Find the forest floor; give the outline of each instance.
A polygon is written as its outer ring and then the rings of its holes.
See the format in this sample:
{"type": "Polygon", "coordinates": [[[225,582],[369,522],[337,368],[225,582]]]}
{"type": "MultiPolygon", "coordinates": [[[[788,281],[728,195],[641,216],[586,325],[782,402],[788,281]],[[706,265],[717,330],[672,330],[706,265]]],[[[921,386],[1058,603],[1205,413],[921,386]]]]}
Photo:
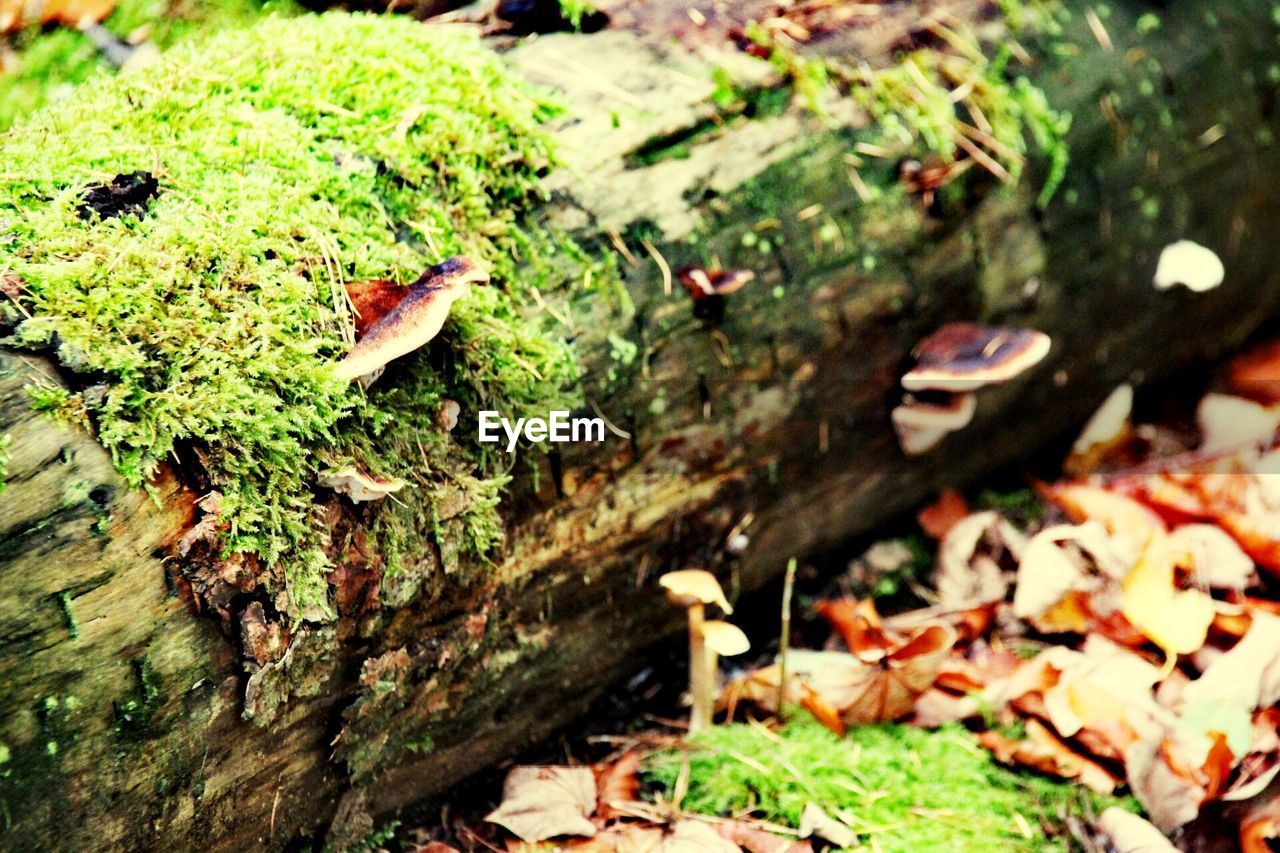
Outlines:
{"type": "Polygon", "coordinates": [[[792,591],[776,587],[740,604],[733,615],[756,647],[723,667],[715,726],[689,736],[684,645],[662,647],[574,733],[458,790],[444,807],[410,815],[370,843],[473,849],[698,850],[798,851],[826,847],[878,850],[1269,850],[1280,824],[1272,781],[1280,768],[1276,699],[1280,699],[1277,570],[1276,426],[1280,423],[1280,343],[1262,343],[1214,373],[1136,394],[1119,388],[1073,444],[962,493],[951,490],[880,536],[850,544],[847,566],[839,554],[800,568],[792,591]],[[786,652],[780,651],[782,604],[793,594],[786,652]]]}
{"type": "MultiPolygon", "coordinates": [[[[361,840],[356,849],[581,849],[796,850],[827,846],[885,851],[954,850],[1158,850],[1167,836],[1182,849],[1221,849],[1233,840],[1252,853],[1280,834],[1280,816],[1270,795],[1280,762],[1276,701],[1280,698],[1280,498],[1267,476],[1278,463],[1273,441],[1280,421],[1276,346],[1265,346],[1204,381],[1205,395],[1145,388],[1133,404],[1114,403],[1075,446],[964,493],[949,492],[881,535],[797,568],[794,590],[774,587],[728,613],[747,634],[754,651],[729,657],[716,693],[716,725],[688,736],[686,645],[656,649],[578,731],[456,791],[449,802],[425,805],[361,840]],[[781,604],[795,594],[783,629],[781,604]]],[[[76,33],[25,43],[23,73],[0,78],[0,126],[101,70],[102,60],[76,33]]],[[[190,12],[152,33],[161,44],[217,24],[190,12]]],[[[138,4],[125,1],[108,22],[121,36],[146,26],[138,4]]],[[[234,15],[260,15],[257,5],[224,4],[234,15]]],[[[282,1],[267,8],[286,15],[298,10],[282,1]]]]}

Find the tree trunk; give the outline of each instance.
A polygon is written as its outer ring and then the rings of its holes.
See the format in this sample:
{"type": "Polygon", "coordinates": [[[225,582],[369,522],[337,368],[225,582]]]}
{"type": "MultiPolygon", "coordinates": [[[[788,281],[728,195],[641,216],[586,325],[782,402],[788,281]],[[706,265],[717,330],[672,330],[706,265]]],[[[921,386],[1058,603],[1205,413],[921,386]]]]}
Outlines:
{"type": "MultiPolygon", "coordinates": [[[[662,572],[692,564],[714,567],[738,594],[762,586],[791,558],[832,549],[950,484],[964,484],[1073,430],[1119,381],[1162,378],[1227,353],[1280,308],[1280,276],[1269,253],[1280,239],[1277,89],[1271,77],[1276,32],[1269,3],[1213,0],[1162,11],[1158,35],[1140,36],[1133,22],[1146,3],[1113,3],[1106,39],[1093,35],[1077,13],[1066,36],[1079,50],[1039,55],[1034,80],[1074,116],[1069,179],[1043,214],[1034,206],[1036,174],[1012,191],[972,183],[967,197],[926,214],[918,200],[893,191],[897,164],[868,159],[858,177],[881,195],[864,202],[849,182],[856,115],[834,127],[796,110],[716,124],[706,105],[717,65],[759,74],[765,65],[718,44],[698,58],[641,28],[543,37],[512,49],[509,59],[532,78],[563,90],[570,117],[559,131],[570,166],[560,171],[548,219],[585,235],[614,233],[633,260],[622,260],[632,309],[581,324],[588,400],[629,438],[568,447],[543,461],[545,477],[521,479],[504,511],[509,526],[504,561],[472,584],[413,601],[413,576],[375,618],[298,631],[286,655],[248,679],[236,645],[184,601],[174,543],[193,524],[195,495],[164,475],[149,494],[127,490],[92,437],[58,428],[28,409],[23,384],[58,374],[47,361],[0,351],[0,433],[13,436],[0,519],[0,842],[19,848],[274,848],[333,829],[339,842],[411,801],[434,794],[571,721],[651,643],[680,629],[654,582],[662,572]],[[1026,379],[982,393],[975,422],[924,459],[903,459],[888,423],[897,381],[914,342],[943,321],[995,319],[1040,328],[1054,338],[1052,355],[1026,379]],[[720,324],[698,320],[678,283],[665,295],[663,270],[714,257],[757,278],[727,301],[720,324]],[[1161,247],[1185,236],[1217,250],[1229,272],[1225,284],[1205,294],[1155,291],[1150,282],[1161,247]],[[725,548],[731,530],[746,535],[746,549],[725,548]]],[[[883,19],[839,48],[881,57],[913,24],[888,6],[883,19]]],[[[954,16],[982,17],[986,3],[948,3],[954,16]]]]}

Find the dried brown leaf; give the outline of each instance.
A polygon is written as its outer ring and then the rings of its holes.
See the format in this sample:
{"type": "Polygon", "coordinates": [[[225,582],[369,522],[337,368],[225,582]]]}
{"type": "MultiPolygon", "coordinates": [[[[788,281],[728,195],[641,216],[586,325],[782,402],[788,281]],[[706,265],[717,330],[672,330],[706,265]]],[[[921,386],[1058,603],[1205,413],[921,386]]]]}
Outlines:
{"type": "Polygon", "coordinates": [[[538,766],[517,766],[510,771],[504,784],[502,803],[484,819],[504,827],[524,841],[540,841],[559,836],[594,836],[598,828],[588,819],[594,811],[597,800],[596,781],[591,769],[586,767],[538,766]]]}

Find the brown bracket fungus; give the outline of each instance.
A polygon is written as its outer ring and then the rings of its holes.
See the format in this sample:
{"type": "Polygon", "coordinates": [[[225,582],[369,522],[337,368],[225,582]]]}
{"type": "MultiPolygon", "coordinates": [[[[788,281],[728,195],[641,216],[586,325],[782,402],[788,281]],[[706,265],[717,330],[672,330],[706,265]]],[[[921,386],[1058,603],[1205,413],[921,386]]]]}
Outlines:
{"type": "MultiPolygon", "coordinates": [[[[454,302],[468,293],[472,284],[482,284],[489,281],[489,274],[472,261],[460,256],[447,259],[429,269],[416,281],[405,289],[402,298],[371,324],[342,362],[335,369],[336,376],[346,379],[356,379],[376,372],[393,360],[422,347],[438,335],[454,302]]],[[[372,312],[388,304],[394,295],[387,286],[365,283],[369,287],[356,290],[359,296],[352,296],[353,305],[360,311],[359,303],[372,312]]]]}
{"type": "Polygon", "coordinates": [[[1014,378],[1037,364],[1048,354],[1051,344],[1050,337],[1034,329],[991,326],[967,323],[951,323],[941,327],[918,344],[914,352],[917,362],[916,366],[902,377],[901,384],[905,391],[967,392],[1014,378]]]}
{"type": "Polygon", "coordinates": [[[945,396],[938,400],[920,399],[907,395],[902,402],[891,411],[891,419],[901,447],[906,456],[919,456],[931,450],[949,433],[963,429],[970,423],[976,409],[976,398],[970,392],[945,396]]]}
{"type": "Polygon", "coordinates": [[[406,485],[405,481],[398,479],[386,479],[367,474],[351,466],[328,470],[319,473],[318,480],[320,485],[346,495],[355,503],[379,500],[394,492],[398,491],[406,485]]]}
{"type": "MultiPolygon", "coordinates": [[[[673,605],[684,608],[687,613],[690,648],[689,679],[692,704],[689,729],[690,735],[710,726],[714,707],[714,684],[713,671],[708,665],[708,655],[706,629],[709,624],[705,619],[705,605],[715,604],[726,614],[732,614],[732,608],[726,599],[719,583],[710,572],[698,569],[688,569],[666,573],[658,582],[667,592],[667,598],[673,605]]],[[[716,628],[717,641],[725,639],[721,630],[716,628]]]]}
{"type": "Polygon", "coordinates": [[[902,377],[901,384],[905,391],[929,396],[917,398],[909,393],[891,415],[900,446],[906,456],[917,456],[928,452],[938,445],[946,435],[967,426],[974,414],[975,400],[971,392],[988,385],[999,384],[1020,375],[1041,361],[1049,352],[1052,342],[1046,334],[1033,329],[991,326],[968,323],[953,323],[942,326],[918,344],[913,352],[917,364],[902,377]]]}

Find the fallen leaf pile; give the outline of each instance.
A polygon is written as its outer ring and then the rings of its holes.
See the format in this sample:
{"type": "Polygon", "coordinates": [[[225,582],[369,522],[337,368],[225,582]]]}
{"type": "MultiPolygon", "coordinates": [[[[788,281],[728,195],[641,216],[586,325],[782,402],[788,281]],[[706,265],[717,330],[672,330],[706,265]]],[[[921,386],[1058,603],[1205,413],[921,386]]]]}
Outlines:
{"type": "MultiPolygon", "coordinates": [[[[921,528],[939,541],[933,583],[936,602],[927,609],[881,618],[870,600],[821,601],[816,607],[844,648],[790,653],[783,687],[778,664],[752,672],[725,687],[721,705],[732,713],[743,702],[774,713],[780,699],[806,707],[838,734],[853,724],[901,720],[929,727],[964,720],[998,760],[1110,793],[1127,787],[1158,830],[1176,841],[1203,812],[1242,814],[1233,826],[1215,826],[1218,839],[1234,833],[1245,852],[1272,850],[1280,837],[1280,800],[1268,790],[1280,769],[1280,468],[1280,411],[1274,398],[1280,373],[1280,349],[1274,345],[1246,356],[1229,370],[1230,393],[1208,393],[1197,410],[1198,437],[1161,427],[1114,425],[1104,452],[1072,457],[1076,479],[1036,486],[1050,509],[1038,526],[1021,531],[995,511],[970,512],[960,496],[950,491],[920,513],[921,528]]],[[[1110,816],[1113,834],[1152,837],[1125,817],[1110,816]]]]}

